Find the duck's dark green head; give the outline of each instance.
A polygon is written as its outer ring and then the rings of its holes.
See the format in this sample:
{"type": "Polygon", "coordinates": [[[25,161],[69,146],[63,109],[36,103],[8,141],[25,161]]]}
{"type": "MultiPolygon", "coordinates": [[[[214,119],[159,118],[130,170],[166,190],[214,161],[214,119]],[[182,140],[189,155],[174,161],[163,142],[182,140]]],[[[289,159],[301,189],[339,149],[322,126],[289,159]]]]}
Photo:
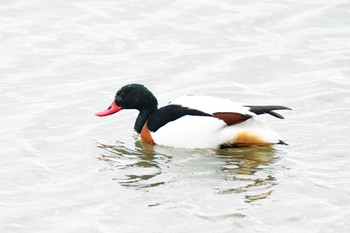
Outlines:
{"type": "Polygon", "coordinates": [[[149,91],[146,87],[140,84],[129,84],[124,86],[116,92],[115,98],[113,102],[106,110],[94,114],[101,117],[110,115],[119,111],[123,109],[136,109],[140,111],[147,111],[151,113],[157,110],[158,102],[153,93],[149,91]]]}
{"type": "Polygon", "coordinates": [[[150,91],[144,86],[140,84],[130,84],[123,86],[116,94],[114,102],[123,109],[136,109],[140,111],[141,111],[146,108],[147,109],[154,109],[154,107],[156,111],[158,103],[157,100],[151,91],[150,91]]]}

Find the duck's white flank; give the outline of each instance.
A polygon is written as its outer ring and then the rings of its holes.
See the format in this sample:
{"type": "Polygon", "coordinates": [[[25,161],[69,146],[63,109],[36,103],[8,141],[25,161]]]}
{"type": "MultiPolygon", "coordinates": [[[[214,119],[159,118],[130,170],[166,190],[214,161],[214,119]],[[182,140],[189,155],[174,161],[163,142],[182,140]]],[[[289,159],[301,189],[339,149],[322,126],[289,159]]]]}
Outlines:
{"type": "Polygon", "coordinates": [[[163,145],[176,147],[191,148],[212,148],[216,147],[221,144],[222,140],[220,137],[221,132],[226,126],[225,122],[219,119],[213,117],[193,116],[188,115],[180,118],[174,121],[168,123],[159,129],[155,132],[151,132],[151,136],[158,145],[163,145]]]}
{"type": "Polygon", "coordinates": [[[155,132],[151,132],[152,137],[157,144],[176,147],[191,148],[217,148],[218,145],[227,144],[248,145],[250,144],[255,145],[274,144],[283,139],[276,133],[255,119],[250,119],[244,122],[235,125],[227,126],[225,122],[219,119],[213,117],[193,116],[184,116],[177,120],[169,123],[165,125],[155,132]]]}

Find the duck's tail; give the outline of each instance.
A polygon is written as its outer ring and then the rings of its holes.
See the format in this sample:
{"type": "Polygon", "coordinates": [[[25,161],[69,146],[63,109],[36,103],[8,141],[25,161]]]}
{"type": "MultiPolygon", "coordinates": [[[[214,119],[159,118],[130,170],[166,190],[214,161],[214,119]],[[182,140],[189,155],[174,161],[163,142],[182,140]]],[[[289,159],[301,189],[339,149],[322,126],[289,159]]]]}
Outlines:
{"type": "Polygon", "coordinates": [[[249,110],[254,113],[258,115],[267,113],[268,114],[269,114],[280,119],[284,119],[285,118],[281,115],[273,111],[278,110],[293,110],[289,108],[284,106],[275,106],[271,105],[265,106],[254,106],[248,105],[244,107],[248,107],[250,108],[249,110]]]}

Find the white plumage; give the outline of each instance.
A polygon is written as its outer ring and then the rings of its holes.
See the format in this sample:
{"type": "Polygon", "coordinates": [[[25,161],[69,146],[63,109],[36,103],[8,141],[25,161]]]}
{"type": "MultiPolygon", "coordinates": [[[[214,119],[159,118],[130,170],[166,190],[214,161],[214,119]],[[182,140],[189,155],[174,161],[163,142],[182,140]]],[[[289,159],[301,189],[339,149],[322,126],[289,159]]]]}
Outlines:
{"type": "Polygon", "coordinates": [[[192,95],[188,95],[186,96],[182,96],[170,102],[169,104],[181,105],[181,106],[199,110],[210,114],[217,112],[234,112],[243,114],[256,115],[252,112],[250,112],[248,107],[245,107],[238,103],[233,102],[228,99],[221,98],[209,96],[192,95]]]}

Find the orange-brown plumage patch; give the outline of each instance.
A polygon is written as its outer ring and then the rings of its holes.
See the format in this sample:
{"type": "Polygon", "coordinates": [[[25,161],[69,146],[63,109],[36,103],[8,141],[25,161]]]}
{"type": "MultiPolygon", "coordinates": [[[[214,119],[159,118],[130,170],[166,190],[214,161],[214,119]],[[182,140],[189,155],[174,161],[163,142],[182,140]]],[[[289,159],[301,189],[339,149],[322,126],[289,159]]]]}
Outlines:
{"type": "Polygon", "coordinates": [[[149,128],[148,130],[147,122],[146,122],[143,127],[141,131],[141,137],[142,141],[148,144],[154,145],[155,143],[152,137],[149,128]]]}
{"type": "Polygon", "coordinates": [[[223,113],[218,112],[220,113],[214,113],[213,116],[222,120],[228,125],[232,125],[240,123],[252,117],[248,115],[244,115],[239,113],[221,112],[223,113]]]}
{"type": "Polygon", "coordinates": [[[267,142],[257,135],[254,134],[246,131],[241,131],[236,137],[232,143],[233,144],[236,146],[262,146],[269,145],[272,144],[267,142]]]}

